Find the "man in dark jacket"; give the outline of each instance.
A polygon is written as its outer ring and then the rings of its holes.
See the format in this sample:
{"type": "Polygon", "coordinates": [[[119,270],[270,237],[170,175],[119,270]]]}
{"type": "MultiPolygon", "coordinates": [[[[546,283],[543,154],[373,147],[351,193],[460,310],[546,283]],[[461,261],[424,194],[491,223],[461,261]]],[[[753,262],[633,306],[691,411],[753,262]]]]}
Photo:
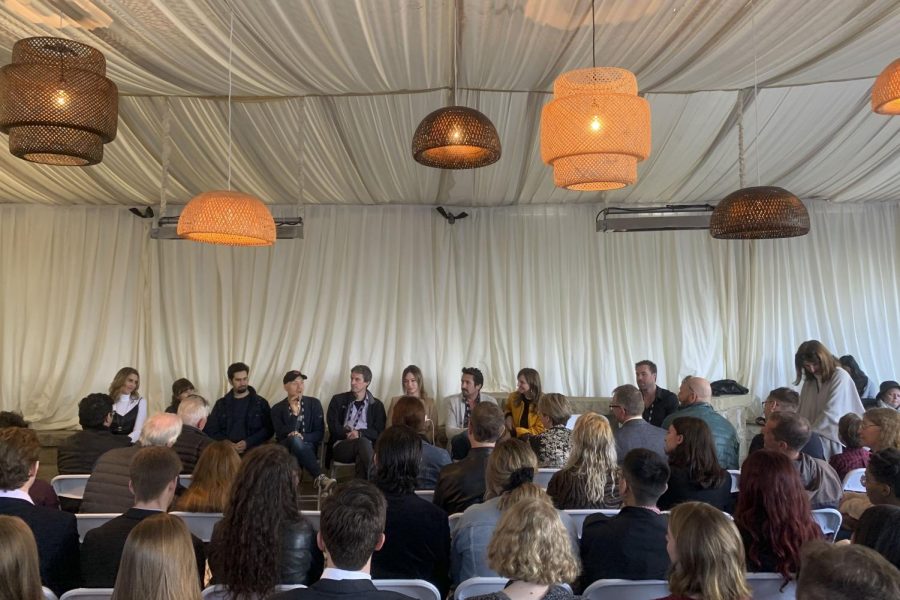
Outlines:
{"type": "Polygon", "coordinates": [[[113,435],[108,428],[112,420],[112,412],[113,400],[109,395],[101,393],[93,393],[82,399],[79,404],[79,420],[82,430],[66,438],[58,447],[58,466],[59,474],[90,474],[98,458],[109,450],[126,447],[131,444],[129,436],[113,435]]]}
{"type": "Polygon", "coordinates": [[[643,360],[635,363],[635,373],[637,386],[641,392],[644,402],[643,418],[654,426],[661,427],[664,419],[678,409],[679,403],[677,396],[671,391],[657,385],[657,367],[655,363],[649,360],[643,360]]]}
{"type": "Polygon", "coordinates": [[[383,403],[368,390],[373,374],[367,365],[356,365],[351,370],[350,391],[333,396],[328,406],[327,417],[329,433],[330,456],[326,457],[326,463],[332,458],[340,462],[356,464],[356,478],[367,479],[374,452],[373,448],[376,440],[386,427],[386,414],[383,403]]]}
{"type": "Polygon", "coordinates": [[[272,407],[271,415],[277,441],[286,447],[297,460],[300,467],[306,470],[314,478],[316,486],[321,489],[329,487],[334,482],[323,475],[318,459],[319,447],[323,440],[325,428],[323,410],[318,398],[303,395],[307,376],[298,370],[290,370],[283,376],[283,386],[288,396],[272,407]]]}
{"type": "Polygon", "coordinates": [[[202,397],[196,394],[192,394],[180,402],[176,413],[182,421],[182,430],[173,447],[181,460],[183,474],[192,474],[199,458],[204,449],[214,441],[203,432],[209,412],[208,402],[202,397]]]}
{"type": "Polygon", "coordinates": [[[273,430],[269,405],[266,399],[258,395],[255,389],[249,385],[249,366],[240,362],[230,364],[227,370],[227,377],[233,388],[225,396],[217,401],[204,429],[205,433],[215,440],[230,440],[239,454],[243,454],[248,450],[260,445],[272,438],[273,430]]]}

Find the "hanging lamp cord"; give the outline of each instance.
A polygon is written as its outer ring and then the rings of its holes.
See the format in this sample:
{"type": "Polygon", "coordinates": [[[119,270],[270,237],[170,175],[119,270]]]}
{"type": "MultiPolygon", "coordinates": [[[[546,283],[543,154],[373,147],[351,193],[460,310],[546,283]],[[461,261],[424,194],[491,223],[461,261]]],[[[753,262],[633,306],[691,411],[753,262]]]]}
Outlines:
{"type": "Polygon", "coordinates": [[[592,68],[596,68],[595,33],[595,0],[591,0],[591,44],[592,50],[591,54],[592,62],[592,68]]]}
{"type": "Polygon", "coordinates": [[[758,53],[757,34],[755,24],[755,9],[753,0],[750,0],[751,20],[751,28],[753,40],[754,76],[754,101],[755,123],[756,168],[757,181],[757,185],[761,187],[760,168],[760,157],[761,151],[759,127],[758,76],[758,53]]]}
{"type": "Polygon", "coordinates": [[[232,125],[232,64],[233,44],[234,22],[234,11],[233,6],[229,3],[230,13],[229,44],[228,53],[228,89],[227,112],[228,145],[227,156],[227,189],[231,192],[231,178],[232,170],[231,166],[232,160],[232,133],[231,129],[232,125]]]}

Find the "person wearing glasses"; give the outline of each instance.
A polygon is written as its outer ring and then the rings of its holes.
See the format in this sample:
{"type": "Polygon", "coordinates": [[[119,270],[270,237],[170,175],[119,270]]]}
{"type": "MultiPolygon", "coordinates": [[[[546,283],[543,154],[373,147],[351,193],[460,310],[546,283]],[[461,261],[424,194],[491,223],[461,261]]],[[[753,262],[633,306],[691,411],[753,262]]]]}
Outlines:
{"type": "Polygon", "coordinates": [[[641,392],[637,387],[627,384],[618,387],[613,391],[613,395],[610,405],[610,412],[619,425],[613,431],[616,447],[616,451],[620,465],[624,460],[625,455],[631,450],[637,448],[645,448],[655,452],[664,459],[666,458],[665,445],[666,430],[656,426],[643,419],[644,401],[641,392]]]}
{"type": "MultiPolygon", "coordinates": [[[[799,409],[800,399],[798,392],[786,387],[779,387],[771,391],[764,403],[763,407],[765,420],[769,418],[774,412],[786,412],[797,413],[799,409]]],[[[810,456],[820,459],[825,459],[822,441],[819,435],[813,431],[808,442],[801,451],[810,456]]],[[[752,439],[748,453],[752,453],[764,447],[763,433],[759,433],[752,439]]]]}

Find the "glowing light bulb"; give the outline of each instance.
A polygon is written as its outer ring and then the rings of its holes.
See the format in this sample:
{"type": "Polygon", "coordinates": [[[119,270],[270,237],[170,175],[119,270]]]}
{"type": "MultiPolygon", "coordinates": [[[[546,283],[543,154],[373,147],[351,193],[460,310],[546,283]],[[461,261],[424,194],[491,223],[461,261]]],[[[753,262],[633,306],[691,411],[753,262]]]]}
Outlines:
{"type": "Polygon", "coordinates": [[[590,127],[591,131],[595,132],[599,132],[602,128],[602,123],[598,115],[594,115],[591,120],[590,127]]]}
{"type": "Polygon", "coordinates": [[[457,128],[454,128],[450,133],[450,137],[451,141],[455,143],[459,143],[462,139],[462,135],[461,131],[457,128]]]}
{"type": "Polygon", "coordinates": [[[68,105],[69,101],[69,95],[63,90],[58,90],[53,96],[52,100],[55,106],[59,108],[64,108],[68,105]]]}

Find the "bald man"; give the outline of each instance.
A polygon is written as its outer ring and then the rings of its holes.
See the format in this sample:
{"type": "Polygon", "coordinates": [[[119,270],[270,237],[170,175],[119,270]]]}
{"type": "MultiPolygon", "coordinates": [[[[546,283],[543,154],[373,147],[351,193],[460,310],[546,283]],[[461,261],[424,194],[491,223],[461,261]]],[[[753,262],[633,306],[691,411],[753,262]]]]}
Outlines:
{"type": "Polygon", "coordinates": [[[698,377],[688,376],[682,382],[678,393],[679,409],[664,420],[662,425],[663,429],[668,429],[674,419],[685,416],[698,418],[706,422],[712,433],[715,442],[717,455],[720,465],[726,469],[739,469],[739,441],[737,433],[732,424],[724,417],[715,411],[710,403],[712,396],[711,386],[708,380],[698,377]]]}

